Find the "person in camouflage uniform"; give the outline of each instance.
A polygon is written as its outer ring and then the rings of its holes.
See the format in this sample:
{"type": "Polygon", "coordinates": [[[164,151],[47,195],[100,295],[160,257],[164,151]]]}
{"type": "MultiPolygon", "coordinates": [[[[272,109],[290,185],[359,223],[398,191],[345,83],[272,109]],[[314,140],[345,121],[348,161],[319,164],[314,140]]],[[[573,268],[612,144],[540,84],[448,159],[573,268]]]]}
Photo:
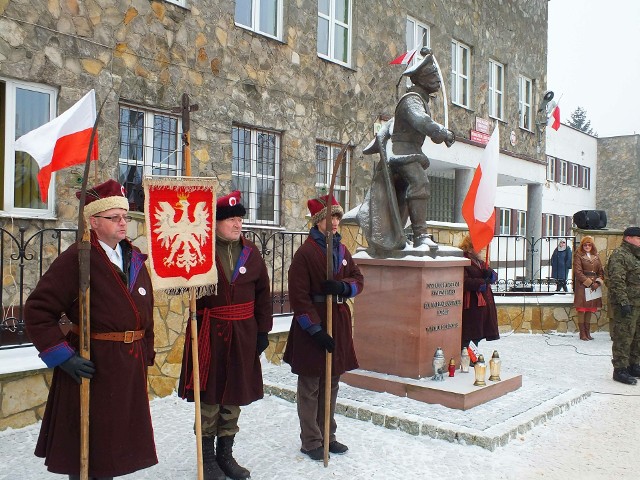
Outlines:
{"type": "Polygon", "coordinates": [[[613,380],[634,386],[637,382],[636,377],[640,377],[640,227],[630,227],[624,230],[622,245],[613,251],[609,259],[607,268],[609,292],[609,305],[613,309],[612,346],[612,361],[614,369],[613,380]]]}

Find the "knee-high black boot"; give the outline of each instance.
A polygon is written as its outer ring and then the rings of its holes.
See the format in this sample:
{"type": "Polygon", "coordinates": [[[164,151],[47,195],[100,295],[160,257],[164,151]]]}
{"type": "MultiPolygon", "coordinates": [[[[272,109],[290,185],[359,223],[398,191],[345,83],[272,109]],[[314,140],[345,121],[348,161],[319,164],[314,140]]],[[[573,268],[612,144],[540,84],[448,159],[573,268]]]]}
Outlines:
{"type": "Polygon", "coordinates": [[[202,437],[203,463],[203,468],[204,480],[226,480],[226,476],[217,463],[215,449],[215,437],[211,436],[206,437],[202,437]]]}
{"type": "Polygon", "coordinates": [[[217,461],[219,466],[226,475],[234,480],[244,480],[250,477],[250,471],[243,467],[241,467],[233,457],[232,450],[235,435],[218,437],[217,444],[217,461]]]}

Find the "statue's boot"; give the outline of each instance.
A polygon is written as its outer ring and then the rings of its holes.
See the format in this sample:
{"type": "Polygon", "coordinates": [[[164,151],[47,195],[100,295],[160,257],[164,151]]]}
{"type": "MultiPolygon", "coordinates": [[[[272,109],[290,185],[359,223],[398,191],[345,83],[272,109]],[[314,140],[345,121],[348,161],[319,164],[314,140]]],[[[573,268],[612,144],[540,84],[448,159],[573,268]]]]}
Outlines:
{"type": "Polygon", "coordinates": [[[430,234],[428,234],[426,221],[427,213],[427,199],[419,198],[421,199],[411,199],[407,201],[413,236],[413,247],[428,246],[431,251],[438,250],[438,246],[432,239],[430,234]]]}

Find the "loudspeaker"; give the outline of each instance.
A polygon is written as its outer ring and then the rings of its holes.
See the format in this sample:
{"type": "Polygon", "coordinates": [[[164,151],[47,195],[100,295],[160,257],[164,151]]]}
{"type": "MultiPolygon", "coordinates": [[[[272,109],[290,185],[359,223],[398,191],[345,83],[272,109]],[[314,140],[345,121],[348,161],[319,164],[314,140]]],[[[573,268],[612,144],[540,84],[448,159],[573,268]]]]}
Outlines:
{"type": "Polygon", "coordinates": [[[573,221],[576,226],[581,229],[602,229],[606,227],[607,223],[607,216],[605,211],[601,210],[584,210],[575,213],[573,216],[573,221]]]}

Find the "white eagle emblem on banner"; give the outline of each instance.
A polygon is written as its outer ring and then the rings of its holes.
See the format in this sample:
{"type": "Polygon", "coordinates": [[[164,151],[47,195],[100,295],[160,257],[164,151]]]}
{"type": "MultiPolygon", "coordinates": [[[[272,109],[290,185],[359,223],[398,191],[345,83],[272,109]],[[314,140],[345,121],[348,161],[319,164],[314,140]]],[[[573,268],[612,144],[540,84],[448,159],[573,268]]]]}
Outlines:
{"type": "Polygon", "coordinates": [[[193,220],[190,219],[189,212],[190,203],[187,194],[178,194],[178,200],[173,207],[166,201],[159,202],[154,214],[156,222],[154,232],[162,247],[170,250],[169,254],[164,258],[163,263],[169,267],[174,265],[189,272],[191,268],[205,262],[205,256],[201,248],[211,236],[211,229],[208,221],[210,213],[207,204],[203,201],[196,203],[193,209],[193,220]],[[176,221],[176,210],[182,211],[176,221]]]}

